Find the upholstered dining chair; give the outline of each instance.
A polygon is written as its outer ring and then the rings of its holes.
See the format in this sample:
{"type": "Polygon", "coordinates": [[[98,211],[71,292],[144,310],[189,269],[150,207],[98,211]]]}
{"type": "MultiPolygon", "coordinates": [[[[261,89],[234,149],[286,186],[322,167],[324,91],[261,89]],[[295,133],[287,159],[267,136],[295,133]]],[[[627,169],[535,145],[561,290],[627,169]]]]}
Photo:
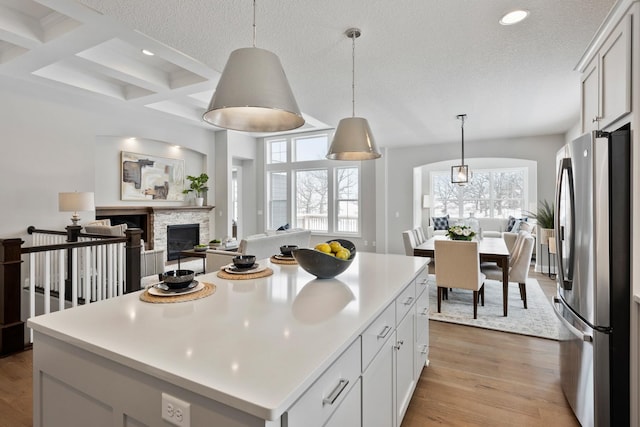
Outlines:
{"type": "Polygon", "coordinates": [[[450,288],[454,288],[465,289],[473,291],[473,318],[477,319],[477,310],[478,300],[481,299],[481,305],[484,306],[484,286],[485,276],[480,270],[478,242],[474,241],[438,240],[434,241],[435,267],[435,272],[438,298],[437,301],[437,309],[439,314],[441,311],[441,304],[444,293],[450,288]]]}
{"type": "Polygon", "coordinates": [[[405,254],[409,256],[413,256],[414,254],[414,249],[417,245],[416,239],[415,238],[415,234],[413,230],[407,230],[402,232],[403,241],[405,250],[405,254]]]}
{"type": "MultiPolygon", "coordinates": [[[[528,233],[522,236],[521,241],[518,247],[514,247],[514,251],[511,256],[508,277],[509,282],[513,282],[518,283],[521,299],[524,304],[524,308],[527,309],[526,281],[528,277],[535,240],[533,236],[528,233]]],[[[481,270],[488,279],[496,280],[502,282],[502,269],[496,266],[483,266],[481,270]]]]}

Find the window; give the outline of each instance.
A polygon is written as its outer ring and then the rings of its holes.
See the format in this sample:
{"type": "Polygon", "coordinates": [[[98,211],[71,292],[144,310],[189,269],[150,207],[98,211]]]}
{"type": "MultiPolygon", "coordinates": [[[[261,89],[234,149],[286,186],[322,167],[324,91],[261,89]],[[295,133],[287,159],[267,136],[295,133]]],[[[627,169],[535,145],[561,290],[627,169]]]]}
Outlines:
{"type": "Polygon", "coordinates": [[[510,216],[519,217],[525,209],[527,181],[527,168],[517,168],[513,169],[474,170],[472,178],[467,185],[461,186],[450,183],[450,171],[431,172],[431,183],[433,198],[432,216],[443,216],[448,214],[454,217],[462,218],[472,216],[506,218],[510,216]]]}
{"type": "Polygon", "coordinates": [[[325,158],[329,145],[329,135],[325,133],[294,135],[288,136],[286,140],[281,139],[266,140],[266,172],[268,193],[266,198],[268,206],[267,228],[274,229],[288,222],[293,227],[306,229],[319,233],[356,234],[360,232],[360,162],[332,161],[325,158]]]}

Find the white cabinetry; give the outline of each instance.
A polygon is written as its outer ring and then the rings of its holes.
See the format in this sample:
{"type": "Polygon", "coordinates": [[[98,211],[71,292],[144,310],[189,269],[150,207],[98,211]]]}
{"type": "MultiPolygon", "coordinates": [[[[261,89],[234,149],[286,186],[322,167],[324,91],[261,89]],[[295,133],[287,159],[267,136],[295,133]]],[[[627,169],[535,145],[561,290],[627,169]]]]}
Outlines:
{"type": "MultiPolygon", "coordinates": [[[[396,359],[395,363],[396,373],[396,426],[400,426],[403,417],[409,404],[415,386],[416,380],[414,373],[414,316],[407,314],[397,327],[396,336],[396,359]]],[[[415,304],[411,309],[415,311],[415,304]]]]}
{"type": "MultiPolygon", "coordinates": [[[[349,395],[351,403],[355,400],[360,401],[360,390],[359,383],[361,355],[360,346],[360,339],[356,339],[350,346],[321,376],[287,412],[285,426],[292,426],[319,427],[324,425],[326,421],[349,395]],[[355,393],[358,397],[350,396],[355,393]]],[[[344,412],[351,412],[347,407],[344,412]]],[[[330,423],[326,425],[341,425],[330,423]]],[[[342,415],[337,418],[342,420],[342,415]]]]}
{"type": "Polygon", "coordinates": [[[582,131],[587,132],[597,129],[606,129],[623,117],[631,112],[631,75],[632,53],[631,49],[632,25],[632,15],[629,14],[623,18],[610,35],[606,39],[593,58],[583,71],[581,82],[582,104],[582,131]]]}
{"type": "Polygon", "coordinates": [[[362,335],[363,355],[362,396],[363,426],[382,427],[400,426],[423,367],[425,366],[428,352],[428,295],[427,288],[428,274],[424,270],[383,312],[362,335]],[[374,344],[376,336],[378,343],[374,344]],[[377,351],[373,356],[371,351],[377,351]]]}

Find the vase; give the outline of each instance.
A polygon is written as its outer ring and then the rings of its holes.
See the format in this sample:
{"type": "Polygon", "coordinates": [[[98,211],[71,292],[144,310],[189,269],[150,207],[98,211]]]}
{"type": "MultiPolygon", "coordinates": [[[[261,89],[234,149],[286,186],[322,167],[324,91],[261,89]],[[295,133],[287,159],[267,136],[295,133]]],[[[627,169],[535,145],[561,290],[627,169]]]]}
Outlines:
{"type": "Polygon", "coordinates": [[[205,199],[201,197],[197,197],[195,200],[196,206],[203,206],[204,200],[205,199]]]}
{"type": "Polygon", "coordinates": [[[471,236],[453,235],[455,236],[451,236],[451,240],[455,240],[470,241],[472,240],[472,236],[471,236]]]}

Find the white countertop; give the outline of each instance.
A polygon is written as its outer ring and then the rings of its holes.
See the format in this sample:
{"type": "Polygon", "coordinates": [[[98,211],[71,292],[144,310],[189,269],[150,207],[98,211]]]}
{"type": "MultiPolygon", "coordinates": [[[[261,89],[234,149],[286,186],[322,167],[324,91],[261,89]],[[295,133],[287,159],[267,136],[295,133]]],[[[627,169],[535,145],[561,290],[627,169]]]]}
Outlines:
{"type": "Polygon", "coordinates": [[[215,284],[218,290],[212,295],[195,301],[167,304],[146,303],[139,300],[140,292],[30,319],[27,325],[40,333],[58,339],[264,419],[277,419],[329,365],[400,292],[426,264],[424,258],[358,252],[352,265],[335,279],[319,280],[297,266],[272,264],[263,259],[274,271],[274,275],[257,280],[227,280],[218,278],[215,273],[197,276],[197,280],[215,284]]]}

